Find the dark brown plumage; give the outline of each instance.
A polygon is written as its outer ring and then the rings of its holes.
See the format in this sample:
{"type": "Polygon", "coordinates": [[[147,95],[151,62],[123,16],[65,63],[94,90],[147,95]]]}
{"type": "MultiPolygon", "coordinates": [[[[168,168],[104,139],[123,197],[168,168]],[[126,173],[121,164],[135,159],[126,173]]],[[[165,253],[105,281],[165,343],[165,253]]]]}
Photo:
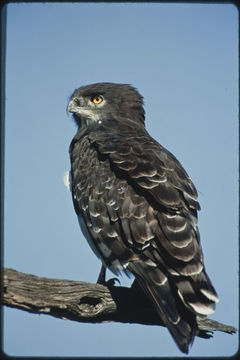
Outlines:
{"type": "Polygon", "coordinates": [[[73,202],[82,230],[90,245],[102,262],[116,274],[122,270],[132,273],[153,303],[181,351],[188,352],[189,344],[192,343],[197,330],[196,316],[212,314],[218,300],[217,295],[205,271],[199,233],[197,226],[197,212],[200,208],[197,198],[197,192],[191,180],[179,162],[173,155],[154,140],[147,132],[144,125],[144,111],[141,97],[133,87],[123,84],[101,83],[81,87],[74,91],[68,106],[68,111],[72,113],[79,130],[70,145],[72,189],[73,202]]]}

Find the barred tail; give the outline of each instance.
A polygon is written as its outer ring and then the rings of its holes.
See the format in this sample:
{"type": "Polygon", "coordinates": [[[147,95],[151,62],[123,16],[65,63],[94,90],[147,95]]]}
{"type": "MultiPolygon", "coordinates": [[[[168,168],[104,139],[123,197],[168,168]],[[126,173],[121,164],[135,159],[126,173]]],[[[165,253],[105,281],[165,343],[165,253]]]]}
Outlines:
{"type": "Polygon", "coordinates": [[[177,345],[182,352],[188,353],[189,347],[193,342],[197,329],[196,315],[182,304],[177,293],[175,294],[169,283],[167,276],[157,267],[148,266],[141,262],[135,262],[130,264],[129,265],[129,269],[134,275],[142,288],[153,303],[160,317],[168,329],[177,345]]]}

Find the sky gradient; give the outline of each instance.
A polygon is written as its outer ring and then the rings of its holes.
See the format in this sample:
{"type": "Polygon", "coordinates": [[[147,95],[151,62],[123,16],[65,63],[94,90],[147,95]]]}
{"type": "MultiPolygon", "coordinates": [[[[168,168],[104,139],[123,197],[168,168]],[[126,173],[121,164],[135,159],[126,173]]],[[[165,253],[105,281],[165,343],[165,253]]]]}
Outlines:
{"type": "MultiPolygon", "coordinates": [[[[5,217],[4,266],[40,276],[96,282],[101,263],[92,252],[80,231],[72,203],[71,195],[63,183],[63,175],[70,167],[68,147],[77,129],[71,118],[66,116],[66,107],[73,90],[82,85],[103,81],[133,84],[144,97],[147,129],[152,136],[175,155],[189,174],[198,190],[201,209],[199,216],[199,226],[206,268],[220,298],[216,311],[210,318],[238,327],[238,97],[238,9],[232,4],[181,4],[133,3],[129,4],[79,3],[11,3],[7,7],[6,93],[5,144],[5,196],[4,201],[5,217]]],[[[167,330],[161,327],[112,323],[100,324],[84,324],[56,319],[45,315],[40,316],[13,309],[4,308],[4,350],[8,355],[21,356],[185,356],[178,350],[167,330]]],[[[215,333],[211,340],[196,338],[189,356],[231,356],[238,350],[238,335],[215,333]]],[[[123,275],[120,280],[122,285],[131,285],[123,275]]]]}

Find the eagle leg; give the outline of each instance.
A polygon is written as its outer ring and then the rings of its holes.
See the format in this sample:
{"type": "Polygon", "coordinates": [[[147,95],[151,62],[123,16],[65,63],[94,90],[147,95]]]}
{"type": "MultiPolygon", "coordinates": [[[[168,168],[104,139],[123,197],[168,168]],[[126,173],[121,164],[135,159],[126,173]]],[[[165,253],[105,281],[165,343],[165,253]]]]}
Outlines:
{"type": "Polygon", "coordinates": [[[104,285],[106,282],[106,268],[104,264],[102,264],[99,275],[97,281],[98,284],[100,284],[104,285]]]}
{"type": "Polygon", "coordinates": [[[102,264],[99,275],[97,281],[98,284],[104,285],[108,287],[111,287],[115,285],[115,282],[118,282],[120,286],[120,282],[118,278],[114,278],[110,279],[107,281],[106,280],[106,268],[104,264],[102,264]]]}

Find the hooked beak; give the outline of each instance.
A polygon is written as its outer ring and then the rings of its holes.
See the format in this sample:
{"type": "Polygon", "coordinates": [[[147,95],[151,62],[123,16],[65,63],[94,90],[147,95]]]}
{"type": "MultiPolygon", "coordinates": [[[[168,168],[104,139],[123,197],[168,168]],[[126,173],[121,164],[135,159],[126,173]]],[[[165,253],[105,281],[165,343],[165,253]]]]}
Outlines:
{"type": "Polygon", "coordinates": [[[68,116],[69,114],[70,113],[74,113],[79,112],[79,105],[78,107],[73,99],[68,103],[68,104],[66,111],[68,116]]]}

